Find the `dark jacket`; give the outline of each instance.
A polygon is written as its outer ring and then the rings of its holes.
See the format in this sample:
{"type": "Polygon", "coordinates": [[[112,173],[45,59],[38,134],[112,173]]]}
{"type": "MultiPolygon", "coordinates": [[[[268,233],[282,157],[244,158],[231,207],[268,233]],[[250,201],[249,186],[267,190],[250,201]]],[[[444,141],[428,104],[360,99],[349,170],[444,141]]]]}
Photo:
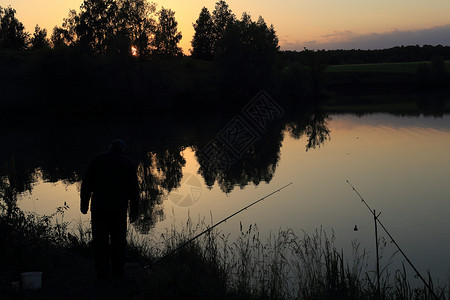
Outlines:
{"type": "Polygon", "coordinates": [[[110,152],[99,154],[94,158],[89,167],[82,182],[80,194],[81,200],[81,212],[87,213],[90,199],[91,201],[91,212],[96,214],[119,215],[126,214],[129,202],[130,204],[130,220],[136,219],[138,211],[139,187],[135,166],[129,159],[119,152],[110,151],[110,152]]]}

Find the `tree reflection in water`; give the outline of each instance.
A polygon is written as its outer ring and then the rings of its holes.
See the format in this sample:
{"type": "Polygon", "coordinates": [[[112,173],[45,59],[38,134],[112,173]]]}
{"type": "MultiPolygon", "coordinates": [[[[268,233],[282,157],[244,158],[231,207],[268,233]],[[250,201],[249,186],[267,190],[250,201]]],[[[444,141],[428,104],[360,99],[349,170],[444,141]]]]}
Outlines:
{"type": "Polygon", "coordinates": [[[2,215],[5,211],[7,216],[10,217],[17,208],[18,190],[18,183],[16,173],[14,156],[11,156],[9,162],[7,162],[1,166],[0,183],[0,197],[2,201],[0,201],[0,207],[2,215]]]}
{"type": "Polygon", "coordinates": [[[162,206],[163,200],[167,199],[167,195],[174,189],[180,186],[180,182],[183,175],[182,169],[186,162],[182,155],[183,147],[176,147],[169,149],[159,150],[147,153],[140,161],[138,165],[138,176],[141,190],[140,211],[140,217],[136,223],[136,228],[142,233],[148,233],[150,229],[154,226],[157,221],[161,221],[165,219],[162,206]]]}
{"type": "MultiPolygon", "coordinates": [[[[179,187],[183,176],[183,167],[187,164],[182,152],[188,147],[192,148],[200,166],[197,172],[201,175],[206,185],[211,188],[216,182],[224,193],[229,193],[236,187],[243,188],[249,184],[258,185],[262,182],[268,183],[273,179],[280,157],[280,151],[285,132],[289,132],[295,138],[306,136],[308,140],[306,150],[318,147],[331,137],[327,125],[327,115],[317,108],[312,112],[306,109],[299,109],[302,113],[289,113],[267,128],[265,132],[238,157],[232,157],[226,167],[215,160],[205,160],[199,154],[202,149],[211,139],[213,128],[221,128],[218,124],[211,125],[211,129],[207,134],[202,120],[191,120],[187,129],[183,121],[169,122],[164,116],[150,124],[134,124],[120,125],[121,136],[130,142],[130,156],[137,166],[141,190],[140,217],[135,224],[139,232],[146,233],[158,222],[165,219],[162,205],[170,192],[179,187]],[[153,128],[151,135],[146,129],[153,128]],[[164,125],[156,126],[161,120],[164,125]],[[172,142],[167,144],[168,135],[172,142]]],[[[0,149],[0,162],[2,166],[11,165],[10,158],[15,153],[14,175],[8,170],[12,168],[2,168],[0,176],[2,180],[2,193],[4,194],[9,186],[14,187],[16,193],[31,191],[34,183],[39,179],[49,182],[62,181],[66,183],[77,183],[83,176],[88,163],[95,154],[102,152],[111,140],[117,137],[117,128],[113,128],[103,136],[99,136],[92,130],[88,133],[76,127],[61,127],[49,132],[47,126],[42,126],[42,132],[35,126],[34,130],[39,138],[22,139],[21,134],[25,136],[30,134],[23,129],[11,135],[12,139],[4,145],[20,145],[20,152],[13,147],[0,149]],[[67,132],[71,132],[72,138],[67,138],[67,132]],[[89,147],[80,146],[80,140],[85,141],[81,144],[89,147]]],[[[214,145],[220,151],[227,152],[226,147],[217,140],[214,145]]],[[[8,198],[2,194],[3,201],[8,198]]]]}
{"type": "Polygon", "coordinates": [[[324,112],[316,108],[313,114],[311,114],[287,123],[286,128],[292,137],[296,139],[300,139],[301,137],[306,136],[307,140],[306,151],[320,147],[323,143],[331,138],[330,134],[330,130],[328,128],[328,115],[324,112]]]}

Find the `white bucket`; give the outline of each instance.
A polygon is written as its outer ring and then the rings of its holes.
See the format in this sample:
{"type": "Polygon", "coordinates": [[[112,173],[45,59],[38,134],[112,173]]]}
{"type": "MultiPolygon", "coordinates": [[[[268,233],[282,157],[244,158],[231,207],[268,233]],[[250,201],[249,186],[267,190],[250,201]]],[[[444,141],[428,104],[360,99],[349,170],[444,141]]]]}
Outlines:
{"type": "Polygon", "coordinates": [[[21,273],[22,287],[24,289],[32,289],[30,290],[42,288],[41,287],[42,283],[42,272],[24,272],[26,273],[21,273]]]}

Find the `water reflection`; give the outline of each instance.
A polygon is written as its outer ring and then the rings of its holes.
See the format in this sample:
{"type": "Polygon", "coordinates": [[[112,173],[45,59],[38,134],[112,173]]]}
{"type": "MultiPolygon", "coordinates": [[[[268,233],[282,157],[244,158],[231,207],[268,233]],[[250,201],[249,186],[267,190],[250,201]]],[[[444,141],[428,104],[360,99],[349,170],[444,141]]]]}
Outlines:
{"type": "MultiPolygon", "coordinates": [[[[280,157],[280,151],[286,127],[299,138],[304,135],[308,137],[307,149],[317,147],[324,143],[329,137],[329,131],[327,127],[327,115],[317,107],[312,114],[297,114],[289,116],[267,128],[266,133],[262,135],[243,152],[240,157],[228,157],[227,165],[220,163],[220,157],[213,159],[206,159],[201,155],[202,149],[211,144],[206,136],[196,136],[198,142],[190,145],[200,166],[196,172],[201,175],[207,187],[211,189],[216,182],[225,194],[233,191],[235,187],[243,188],[249,184],[257,186],[262,182],[269,183],[274,177],[280,157]]],[[[152,150],[139,158],[138,173],[141,189],[140,217],[136,226],[141,233],[147,233],[157,222],[165,219],[164,212],[162,205],[170,192],[180,187],[186,161],[182,154],[186,146],[171,146],[166,148],[152,150]]],[[[216,139],[212,144],[218,153],[227,153],[227,146],[216,139]]],[[[201,132],[202,124],[198,124],[198,132],[201,132]]]]}
{"type": "MultiPolygon", "coordinates": [[[[251,183],[258,185],[261,181],[270,182],[273,178],[280,155],[280,150],[283,137],[281,128],[276,128],[276,130],[272,130],[263,137],[255,142],[242,154],[240,158],[231,157],[226,164],[217,163],[216,159],[207,159],[200,154],[199,147],[197,147],[196,156],[200,166],[198,172],[203,178],[207,186],[212,187],[216,181],[221,189],[224,193],[229,193],[237,186],[242,188],[251,183]]],[[[219,153],[227,153],[226,145],[217,141],[213,145],[219,153]]],[[[200,148],[205,146],[203,143],[200,148]]]]}
{"type": "Polygon", "coordinates": [[[321,146],[324,142],[330,139],[330,131],[328,127],[328,122],[329,118],[327,113],[317,107],[312,114],[304,116],[304,118],[300,118],[288,123],[286,128],[287,130],[293,138],[298,139],[302,138],[303,136],[307,136],[306,152],[310,149],[314,149],[321,146]]]}
{"type": "Polygon", "coordinates": [[[0,197],[3,201],[0,202],[0,209],[2,210],[2,214],[6,212],[6,216],[10,217],[14,211],[18,208],[17,203],[18,187],[18,183],[15,168],[15,163],[14,156],[11,156],[10,160],[6,163],[2,169],[2,173],[0,175],[0,197]]]}
{"type": "MultiPolygon", "coordinates": [[[[46,122],[29,124],[22,123],[19,127],[10,128],[9,134],[4,135],[5,146],[0,149],[1,182],[3,203],[7,206],[14,202],[11,190],[16,194],[32,190],[40,175],[44,181],[72,183],[78,182],[85,172],[87,164],[94,155],[103,151],[113,138],[120,137],[129,142],[131,150],[131,157],[137,165],[141,191],[140,216],[136,226],[140,232],[147,233],[157,222],[165,219],[163,204],[169,193],[180,186],[186,161],[182,153],[187,147],[191,147],[199,164],[198,171],[207,187],[211,188],[217,183],[223,193],[230,193],[237,187],[242,188],[250,184],[257,186],[262,182],[269,183],[274,178],[280,159],[280,151],[286,130],[296,140],[306,141],[306,151],[320,147],[331,139],[328,113],[338,111],[343,112],[348,111],[359,114],[376,112],[377,108],[373,105],[369,108],[356,108],[351,101],[344,101],[343,105],[336,105],[323,108],[313,105],[288,107],[283,118],[270,125],[265,132],[238,158],[234,157],[226,167],[216,161],[206,160],[199,154],[233,116],[207,115],[210,124],[205,124],[205,118],[196,118],[186,114],[155,115],[147,120],[129,120],[119,123],[114,120],[109,128],[103,130],[101,135],[86,128],[105,128],[104,121],[91,121],[80,127],[78,123],[62,122],[57,127],[46,122]]],[[[410,115],[424,114],[441,117],[446,111],[448,102],[442,96],[435,99],[417,96],[412,103],[406,102],[402,104],[402,110],[394,110],[395,114],[410,115]]],[[[220,151],[225,152],[226,145],[217,142],[213,145],[220,151]]]]}
{"type": "Polygon", "coordinates": [[[138,177],[141,190],[140,211],[140,217],[137,221],[135,227],[142,233],[148,233],[150,229],[154,226],[156,222],[164,220],[163,208],[161,205],[171,191],[179,186],[183,174],[182,169],[186,162],[181,153],[185,149],[182,147],[176,147],[168,149],[158,150],[152,152],[148,152],[140,161],[138,165],[138,177]]]}
{"type": "MultiPolygon", "coordinates": [[[[448,270],[448,214],[450,139],[449,110],[433,111],[414,103],[404,103],[405,110],[392,110],[388,113],[375,113],[386,108],[373,108],[342,105],[346,109],[307,107],[288,108],[283,119],[269,127],[266,133],[226,169],[202,160],[199,151],[212,140],[229,118],[221,116],[207,124],[198,118],[163,116],[150,122],[122,124],[104,131],[102,136],[85,136],[80,147],[80,138],[87,132],[77,132],[76,126],[65,126],[50,133],[45,126],[40,135],[50,135],[44,139],[26,137],[25,128],[14,131],[0,150],[1,193],[12,186],[15,193],[32,189],[33,196],[41,199],[35,204],[40,213],[54,212],[55,207],[62,205],[69,193],[74,201],[67,200],[73,210],[78,211],[79,200],[75,185],[70,186],[65,194],[62,183],[55,187],[41,180],[74,182],[84,171],[92,156],[103,151],[113,137],[120,136],[129,141],[132,158],[138,166],[141,189],[141,216],[136,228],[143,234],[153,229],[156,235],[174,224],[171,212],[172,206],[177,223],[183,220],[188,210],[165,200],[169,194],[181,189],[187,173],[192,174],[212,190],[203,190],[201,202],[188,208],[193,219],[213,215],[216,222],[241,208],[251,200],[255,200],[288,182],[296,182],[287,193],[274,198],[221,225],[220,229],[226,234],[238,232],[241,221],[245,227],[256,222],[262,234],[288,227],[296,232],[312,232],[322,224],[328,233],[333,229],[337,237],[337,246],[349,254],[348,243],[357,238],[362,248],[369,250],[373,259],[373,219],[344,181],[349,179],[377,211],[382,212],[383,221],[422,272],[429,269],[441,279],[448,270]],[[58,138],[63,132],[73,132],[74,139],[58,138]],[[7,168],[15,164],[15,173],[7,168]],[[46,211],[41,209],[45,203],[49,203],[46,211]],[[10,161],[13,152],[14,164],[10,161]],[[357,223],[358,232],[353,230],[357,223]],[[228,198],[223,192],[230,193],[228,198]],[[252,188],[238,189],[245,186],[252,188]]],[[[387,244],[384,257],[388,259],[394,246],[387,244]]],[[[23,208],[27,198],[18,196],[19,206],[23,208]]],[[[401,259],[397,256],[395,262],[401,265],[401,259]]],[[[27,207],[33,209],[33,204],[29,202],[27,207]]],[[[96,129],[100,125],[88,124],[96,129]]],[[[226,146],[216,143],[217,148],[226,146]]]]}

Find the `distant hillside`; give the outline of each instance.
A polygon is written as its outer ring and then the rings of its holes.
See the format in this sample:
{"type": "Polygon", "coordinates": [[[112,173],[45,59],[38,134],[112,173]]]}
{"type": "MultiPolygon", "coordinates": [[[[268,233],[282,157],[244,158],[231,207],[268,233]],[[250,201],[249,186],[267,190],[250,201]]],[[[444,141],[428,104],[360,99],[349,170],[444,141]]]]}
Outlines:
{"type": "MultiPolygon", "coordinates": [[[[434,57],[438,56],[445,60],[450,60],[450,46],[441,46],[443,45],[433,46],[428,45],[420,46],[403,46],[379,50],[323,50],[317,51],[329,65],[354,64],[381,63],[429,61],[434,57]]],[[[282,60],[293,61],[303,61],[306,59],[306,55],[305,51],[280,51],[280,56],[282,60]]]]}

